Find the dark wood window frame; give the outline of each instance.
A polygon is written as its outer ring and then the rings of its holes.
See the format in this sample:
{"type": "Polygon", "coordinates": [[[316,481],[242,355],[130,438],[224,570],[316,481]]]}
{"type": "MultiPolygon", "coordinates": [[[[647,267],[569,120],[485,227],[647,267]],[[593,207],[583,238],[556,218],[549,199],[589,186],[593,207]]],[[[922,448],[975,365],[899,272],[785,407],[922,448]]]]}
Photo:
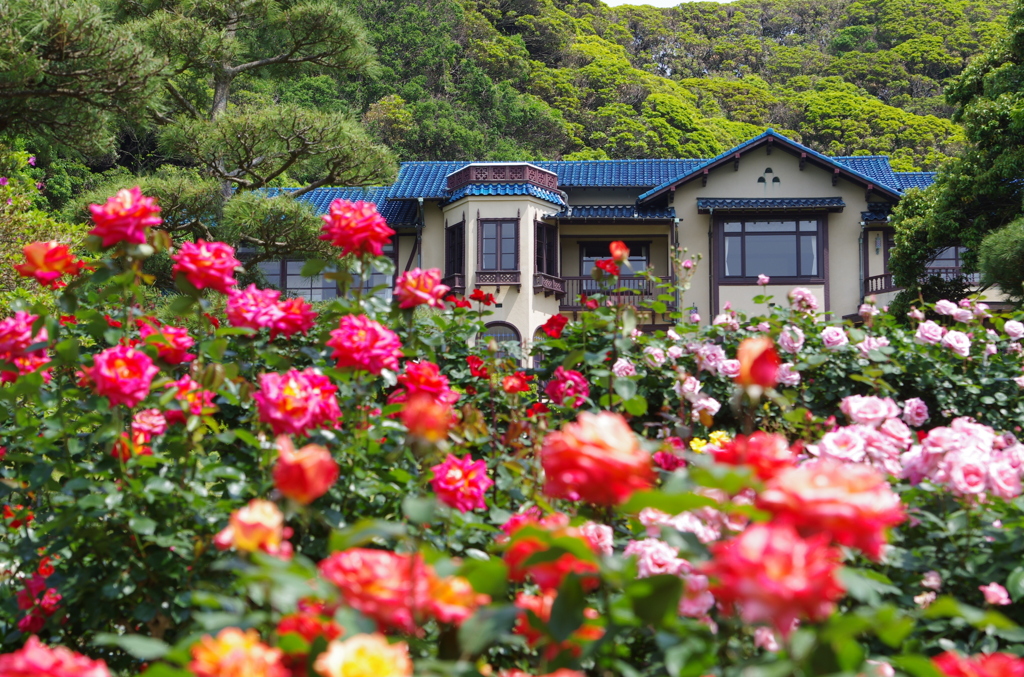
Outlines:
{"type": "MultiPolygon", "coordinates": [[[[610,239],[577,239],[579,260],[578,267],[581,276],[585,276],[590,275],[591,270],[584,270],[584,249],[587,244],[604,244],[606,251],[604,258],[611,258],[611,254],[607,247],[614,241],[619,241],[618,237],[610,239]]],[[[647,255],[647,267],[651,267],[651,246],[654,240],[629,240],[622,242],[632,251],[636,250],[640,247],[647,247],[646,251],[647,255]]]]}
{"type": "Polygon", "coordinates": [[[465,260],[465,244],[465,222],[464,220],[445,228],[445,275],[464,275],[466,271],[465,260]],[[456,237],[461,241],[460,243],[452,242],[456,237]]]}
{"type": "Polygon", "coordinates": [[[521,247],[520,226],[520,217],[511,218],[494,218],[478,219],[477,226],[477,270],[485,272],[520,272],[520,251],[521,247]],[[500,245],[502,238],[500,234],[497,239],[496,261],[497,267],[493,268],[484,267],[484,259],[483,246],[485,225],[491,223],[502,224],[513,224],[514,230],[515,254],[514,268],[501,268],[501,250],[500,245]]]}
{"type": "MultiPolygon", "coordinates": [[[[828,219],[826,213],[786,213],[759,212],[755,213],[735,213],[715,214],[714,229],[715,245],[714,274],[716,286],[742,286],[757,285],[757,274],[741,277],[725,276],[725,222],[747,221],[802,221],[817,220],[818,226],[814,232],[817,236],[818,274],[813,276],[771,276],[771,284],[788,285],[827,285],[828,273],[828,219]]],[[[793,234],[795,239],[800,236],[800,230],[795,230],[793,234]]],[[[739,233],[741,237],[748,233],[739,233]]]]}
{"type": "Polygon", "coordinates": [[[535,262],[534,273],[542,273],[555,277],[559,277],[560,261],[560,239],[557,225],[535,221],[535,262]],[[539,262],[543,258],[543,267],[539,262]]]}

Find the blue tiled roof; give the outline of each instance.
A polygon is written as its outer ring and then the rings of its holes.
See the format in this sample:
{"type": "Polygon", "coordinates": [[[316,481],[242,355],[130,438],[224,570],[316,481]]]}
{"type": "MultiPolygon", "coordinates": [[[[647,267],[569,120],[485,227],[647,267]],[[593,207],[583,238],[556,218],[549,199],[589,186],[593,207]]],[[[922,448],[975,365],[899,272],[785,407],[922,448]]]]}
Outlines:
{"type": "Polygon", "coordinates": [[[572,207],[559,213],[559,218],[583,219],[672,219],[676,216],[673,208],[638,208],[634,205],[616,205],[608,206],[581,205],[572,207]]]}
{"type": "Polygon", "coordinates": [[[451,203],[468,196],[494,196],[529,195],[550,202],[559,206],[565,206],[565,201],[556,193],[531,184],[525,183],[510,184],[506,183],[489,183],[487,184],[468,184],[458,189],[447,198],[445,204],[451,203]]]}
{"type": "Polygon", "coordinates": [[[826,198],[780,198],[776,199],[768,198],[741,199],[725,198],[697,198],[698,212],[704,213],[710,210],[751,210],[821,208],[836,209],[844,208],[845,204],[841,197],[828,197],[826,198]]]}
{"type": "Polygon", "coordinates": [[[888,222],[889,212],[881,211],[863,211],[861,214],[861,222],[888,222]]]}
{"type": "Polygon", "coordinates": [[[912,188],[926,188],[934,183],[937,173],[933,172],[896,172],[895,175],[900,186],[900,191],[912,188]]]}
{"type": "MultiPolygon", "coordinates": [[[[297,198],[300,201],[310,203],[317,214],[323,214],[327,212],[331,203],[336,199],[371,202],[376,204],[379,212],[392,227],[412,226],[416,224],[418,204],[413,200],[399,200],[389,199],[390,186],[373,186],[371,187],[327,187],[317,188],[297,198]]],[[[270,197],[295,189],[268,188],[266,194],[270,197]]]]}
{"type": "MultiPolygon", "coordinates": [[[[651,187],[664,182],[704,162],[699,159],[673,159],[647,160],[556,161],[538,161],[531,164],[557,174],[559,187],[651,187]]],[[[414,198],[447,198],[446,176],[472,163],[468,161],[448,162],[437,161],[425,162],[402,162],[398,177],[390,195],[391,199],[414,198]]]]}
{"type": "MultiPolygon", "coordinates": [[[[705,169],[753,146],[770,137],[784,142],[804,153],[828,164],[840,166],[867,183],[872,183],[884,190],[897,194],[902,191],[894,185],[896,181],[884,173],[876,177],[866,174],[861,170],[866,168],[883,169],[877,161],[877,156],[850,157],[838,158],[824,155],[776,132],[771,128],[764,132],[736,146],[713,158],[706,160],[677,176],[667,180],[639,196],[637,201],[642,202],[661,193],[673,185],[693,177],[705,169]],[[841,159],[851,163],[846,164],[841,159]]],[[[889,173],[893,174],[890,167],[889,173]]]]}

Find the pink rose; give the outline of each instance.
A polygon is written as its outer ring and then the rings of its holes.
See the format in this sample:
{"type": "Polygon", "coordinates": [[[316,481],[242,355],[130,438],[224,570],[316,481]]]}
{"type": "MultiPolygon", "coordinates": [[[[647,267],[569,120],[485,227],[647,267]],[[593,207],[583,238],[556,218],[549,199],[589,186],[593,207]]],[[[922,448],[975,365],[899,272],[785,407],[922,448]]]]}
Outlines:
{"type": "Polygon", "coordinates": [[[878,428],[880,432],[895,443],[901,450],[906,451],[911,447],[915,438],[912,432],[905,423],[897,418],[889,418],[878,428]]]}
{"type": "Polygon", "coordinates": [[[783,328],[779,335],[778,344],[785,351],[792,354],[799,352],[803,345],[805,339],[804,334],[799,327],[789,325],[783,328]]]}
{"type": "Polygon", "coordinates": [[[951,316],[958,310],[958,306],[953,302],[943,299],[936,302],[934,310],[938,315],[951,316]]]}
{"type": "Polygon", "coordinates": [[[677,379],[672,388],[680,398],[693,401],[697,398],[702,386],[701,382],[693,376],[687,375],[683,378],[677,379]]]}
{"type": "Polygon", "coordinates": [[[910,318],[919,322],[925,320],[925,314],[920,310],[916,308],[912,308],[907,314],[909,318],[910,318]]]}
{"type": "Polygon", "coordinates": [[[832,350],[837,349],[848,343],[848,339],[846,333],[841,327],[833,326],[828,326],[819,334],[826,348],[832,350]]]}
{"type": "Polygon", "coordinates": [[[709,588],[709,582],[708,577],[700,574],[690,574],[685,577],[683,594],[679,601],[678,611],[680,615],[695,618],[704,618],[715,604],[715,599],[709,588]]]}
{"type": "Polygon", "coordinates": [[[945,329],[930,320],[923,322],[919,325],[915,335],[915,340],[919,343],[932,345],[938,343],[942,338],[945,332],[945,329]]]}
{"type": "Polygon", "coordinates": [[[852,463],[861,463],[865,457],[865,443],[863,438],[853,426],[842,428],[824,435],[817,446],[818,455],[824,458],[829,458],[852,463]]]}
{"type": "Polygon", "coordinates": [[[919,398],[912,398],[904,401],[903,416],[903,420],[909,425],[913,427],[919,427],[925,423],[929,418],[929,411],[927,406],[924,401],[919,398]]]}
{"type": "Polygon", "coordinates": [[[889,346],[890,344],[889,340],[884,337],[877,337],[869,336],[855,346],[865,359],[869,358],[870,351],[880,349],[878,348],[889,346]]]}
{"type": "Polygon", "coordinates": [[[674,345],[669,347],[667,351],[667,356],[675,360],[678,359],[684,355],[684,350],[680,346],[674,345]]]}
{"type": "Polygon", "coordinates": [[[784,363],[778,368],[776,376],[780,384],[791,387],[799,385],[801,378],[799,372],[795,371],[793,363],[784,363]]]}
{"type": "Polygon", "coordinates": [[[972,321],[975,317],[973,311],[969,309],[957,309],[952,315],[955,321],[962,323],[968,323],[972,321]]]}
{"type": "Polygon", "coordinates": [[[580,530],[584,537],[590,544],[594,550],[604,555],[611,555],[613,552],[613,529],[609,526],[590,521],[581,526],[580,530]]]}
{"type": "Polygon", "coordinates": [[[922,587],[934,590],[940,590],[942,583],[941,575],[936,571],[932,570],[925,573],[921,582],[922,587]]]}
{"type": "Polygon", "coordinates": [[[791,290],[788,297],[794,309],[799,311],[808,312],[815,312],[818,308],[818,301],[812,292],[806,288],[799,287],[791,290]]]}
{"type": "Polygon", "coordinates": [[[841,411],[854,423],[878,427],[885,419],[899,416],[899,409],[890,398],[880,398],[876,396],[867,396],[853,395],[843,399],[840,406],[841,411]]]}
{"type": "Polygon", "coordinates": [[[733,359],[729,359],[722,362],[719,367],[719,373],[724,376],[733,379],[739,375],[741,366],[739,360],[733,359]]]}
{"type": "Polygon", "coordinates": [[[765,626],[760,626],[755,629],[754,639],[755,647],[764,649],[770,652],[778,652],[780,648],[773,631],[769,628],[765,626]]]}
{"type": "Polygon", "coordinates": [[[944,463],[951,487],[958,495],[979,495],[984,493],[986,488],[988,475],[985,460],[980,454],[963,451],[959,451],[946,455],[944,463]]]}
{"type": "Polygon", "coordinates": [[[660,348],[655,346],[648,346],[644,348],[643,353],[649,366],[656,368],[660,367],[665,363],[666,359],[665,352],[660,348]]]}
{"type": "Polygon", "coordinates": [[[612,370],[615,375],[616,376],[621,378],[631,376],[636,374],[635,366],[625,357],[620,357],[613,365],[612,370]]]}
{"type": "Polygon", "coordinates": [[[1009,320],[1004,324],[1003,329],[1009,338],[1016,340],[1024,336],[1024,323],[1014,320],[1009,320]]]}
{"type": "Polygon", "coordinates": [[[990,463],[988,467],[988,484],[993,494],[1005,500],[1012,500],[1021,494],[1022,487],[1019,469],[1015,468],[1007,459],[999,459],[990,463]]]}
{"type": "Polygon", "coordinates": [[[967,335],[962,332],[951,330],[944,335],[941,341],[942,346],[947,347],[957,354],[963,357],[967,357],[970,352],[971,342],[967,335]]]}
{"type": "Polygon", "coordinates": [[[450,291],[449,287],[440,283],[442,275],[441,271],[437,268],[424,270],[415,268],[401,274],[396,281],[395,292],[399,302],[399,308],[404,309],[414,308],[419,305],[426,305],[443,310],[445,307],[443,298],[450,291]]]}
{"type": "Polygon", "coordinates": [[[763,274],[758,274],[757,284],[760,286],[767,286],[770,282],[770,277],[763,274]]]}
{"type": "Polygon", "coordinates": [[[159,371],[148,355],[125,345],[118,345],[98,353],[94,358],[94,366],[82,369],[92,382],[96,393],[109,399],[111,405],[122,404],[129,407],[134,407],[147,397],[152,381],[159,371]]]}
{"type": "Polygon", "coordinates": [[[691,565],[685,560],[679,557],[677,549],[662,541],[653,538],[649,538],[641,541],[631,541],[623,551],[626,556],[632,555],[636,557],[638,570],[637,577],[644,578],[661,574],[680,575],[691,571],[691,565]]]}
{"type": "Polygon", "coordinates": [[[555,404],[567,407],[577,407],[582,406],[589,395],[589,386],[583,374],[574,370],[567,370],[560,365],[556,370],[552,379],[545,388],[545,392],[555,404]]]}
{"type": "Polygon", "coordinates": [[[985,586],[979,586],[979,590],[983,593],[986,603],[992,605],[1008,605],[1012,603],[1007,590],[995,581],[985,586]]]}

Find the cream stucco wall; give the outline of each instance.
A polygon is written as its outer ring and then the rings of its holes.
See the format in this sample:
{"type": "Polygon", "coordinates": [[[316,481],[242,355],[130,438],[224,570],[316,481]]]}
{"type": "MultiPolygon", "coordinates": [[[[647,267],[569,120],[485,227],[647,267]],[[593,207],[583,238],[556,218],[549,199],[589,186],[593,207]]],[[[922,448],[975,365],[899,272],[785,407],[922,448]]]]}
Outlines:
{"type": "MultiPolygon", "coordinates": [[[[726,300],[734,300],[734,306],[757,293],[722,285],[719,297],[719,307],[713,307],[711,277],[713,269],[709,259],[709,230],[713,216],[697,212],[697,198],[748,198],[757,197],[786,198],[841,197],[846,206],[843,212],[827,214],[827,259],[829,288],[827,301],[823,290],[819,300],[836,318],[856,312],[860,301],[860,212],[867,208],[866,188],[859,183],[840,178],[836,186],[832,186],[832,172],[809,162],[800,170],[798,157],[777,147],[770,155],[763,146],[743,154],[736,171],[731,161],[711,171],[705,187],[699,178],[679,187],[676,191],[673,202],[680,225],[680,244],[689,248],[691,252],[700,252],[704,259],[687,299],[687,305],[695,302],[703,315],[710,316],[719,311],[726,300]],[[763,185],[757,181],[759,177],[770,177],[763,185]]],[[[880,193],[872,192],[871,202],[887,201],[880,193]]]]}
{"type": "Polygon", "coordinates": [[[575,188],[567,191],[569,205],[635,205],[637,195],[642,191],[625,188],[575,188]]]}
{"type": "MultiPolygon", "coordinates": [[[[773,305],[788,305],[788,294],[794,285],[768,285],[763,288],[755,285],[723,287],[720,299],[723,309],[728,300],[733,310],[741,311],[749,315],[763,315],[768,313],[769,306],[762,304],[756,304],[753,299],[758,296],[764,294],[772,297],[769,303],[773,305]]],[[[805,285],[818,299],[820,304],[824,297],[824,285],[805,285]]],[[[710,322],[713,318],[709,316],[702,319],[710,322]]]]}

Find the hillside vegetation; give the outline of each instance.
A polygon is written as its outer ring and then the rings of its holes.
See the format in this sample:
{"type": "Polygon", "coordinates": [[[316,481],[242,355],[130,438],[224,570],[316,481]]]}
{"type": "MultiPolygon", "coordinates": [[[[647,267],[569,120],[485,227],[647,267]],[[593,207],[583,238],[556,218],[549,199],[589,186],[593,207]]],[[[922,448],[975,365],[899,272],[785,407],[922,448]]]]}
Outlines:
{"type": "Polygon", "coordinates": [[[943,87],[975,57],[1004,34],[1008,2],[952,0],[741,0],[728,4],[693,2],[669,9],[626,6],[610,8],[595,0],[380,0],[358,7],[378,54],[380,69],[335,89],[326,77],[306,75],[273,95],[320,105],[360,109],[370,130],[404,159],[488,159],[680,157],[713,156],[770,125],[817,149],[832,154],[889,154],[898,170],[933,169],[959,149],[963,137],[943,96],[943,87]]]}

